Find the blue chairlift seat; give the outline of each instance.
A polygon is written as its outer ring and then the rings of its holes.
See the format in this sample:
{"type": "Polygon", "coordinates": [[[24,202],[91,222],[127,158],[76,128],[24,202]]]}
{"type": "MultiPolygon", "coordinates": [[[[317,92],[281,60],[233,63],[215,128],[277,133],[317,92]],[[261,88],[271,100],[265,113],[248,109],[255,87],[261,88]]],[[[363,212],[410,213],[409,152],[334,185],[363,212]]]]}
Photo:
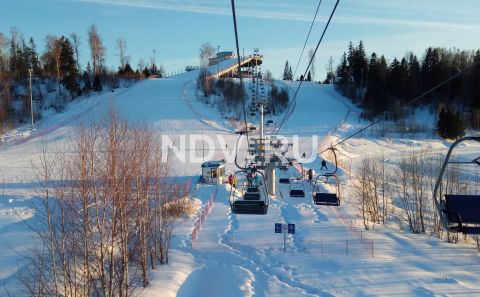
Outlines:
{"type": "Polygon", "coordinates": [[[236,214],[249,214],[256,215],[254,214],[262,215],[266,215],[268,211],[268,204],[264,203],[266,202],[262,200],[257,201],[253,200],[254,201],[244,200],[236,200],[232,205],[231,207],[231,211],[236,214]]]}
{"type": "Polygon", "coordinates": [[[304,198],[305,196],[305,191],[301,189],[291,189],[290,192],[290,197],[299,198],[304,198]]]}
{"type": "Polygon", "coordinates": [[[340,201],[338,197],[335,193],[321,193],[317,192],[314,196],[314,203],[317,205],[337,206],[339,206],[340,205],[340,201]]]}
{"type": "Polygon", "coordinates": [[[446,212],[448,221],[451,226],[451,228],[459,231],[465,234],[480,234],[480,195],[445,195],[446,203],[445,212],[446,212]]]}

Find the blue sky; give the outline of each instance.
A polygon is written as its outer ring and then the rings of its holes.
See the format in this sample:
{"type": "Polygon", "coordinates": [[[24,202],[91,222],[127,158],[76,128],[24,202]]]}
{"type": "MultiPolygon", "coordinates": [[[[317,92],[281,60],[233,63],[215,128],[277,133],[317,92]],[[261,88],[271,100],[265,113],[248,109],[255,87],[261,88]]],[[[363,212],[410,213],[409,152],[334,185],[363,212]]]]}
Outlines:
{"type": "MultiPolygon", "coordinates": [[[[140,58],[148,61],[153,55],[153,49],[156,49],[156,62],[164,65],[168,72],[181,69],[188,65],[199,65],[199,45],[209,40],[213,46],[221,45],[221,50],[234,50],[234,40],[230,1],[212,0],[0,0],[0,32],[9,35],[10,27],[17,27],[26,39],[32,36],[42,51],[46,34],[67,35],[75,31],[82,37],[81,62],[84,68],[90,57],[87,41],[87,29],[92,23],[96,24],[107,48],[107,67],[116,67],[119,63],[115,42],[117,38],[125,38],[127,43],[127,54],[131,56],[131,64],[136,67],[140,58]]],[[[436,0],[342,0],[316,57],[317,79],[323,79],[328,58],[332,55],[336,63],[350,41],[363,40],[368,54],[374,51],[385,54],[390,61],[394,56],[401,57],[410,50],[421,56],[425,47],[432,46],[456,47],[462,49],[475,49],[480,47],[480,0],[447,1],[436,0]]],[[[272,71],[274,77],[280,77],[286,60],[295,65],[299,57],[318,0],[237,0],[237,6],[240,46],[248,54],[257,46],[265,58],[264,68],[272,71]]],[[[335,1],[323,0],[307,49],[313,48],[318,40],[335,1]]],[[[300,65],[302,73],[307,62],[306,56],[300,65]]]]}

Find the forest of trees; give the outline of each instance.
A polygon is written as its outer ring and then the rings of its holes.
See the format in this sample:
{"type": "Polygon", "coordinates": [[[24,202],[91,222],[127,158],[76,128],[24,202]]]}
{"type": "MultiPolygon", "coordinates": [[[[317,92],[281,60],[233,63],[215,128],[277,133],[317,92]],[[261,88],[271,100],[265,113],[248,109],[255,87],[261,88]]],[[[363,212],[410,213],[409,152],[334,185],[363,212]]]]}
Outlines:
{"type": "MultiPolygon", "coordinates": [[[[368,59],[362,40],[358,45],[349,44],[348,51],[344,53],[337,69],[336,87],[346,96],[350,98],[363,108],[365,118],[370,119],[381,117],[390,120],[402,119],[405,115],[405,106],[408,102],[442,82],[461,71],[467,70],[454,79],[433,91],[415,103],[415,106],[428,106],[439,114],[441,109],[454,114],[448,118],[455,122],[462,118],[468,127],[480,130],[480,50],[465,50],[428,47],[420,60],[414,53],[409,53],[401,59],[394,58],[390,63],[384,56],[373,52],[368,59]]],[[[461,130],[454,133],[453,138],[462,135],[461,125],[457,125],[461,130]]]]}
{"type": "Polygon", "coordinates": [[[108,69],[105,65],[106,48],[102,38],[96,26],[92,25],[88,28],[86,41],[90,49],[90,59],[83,69],[79,61],[80,47],[83,41],[78,34],[74,32],[68,36],[61,36],[47,35],[45,39],[45,48],[40,52],[33,38],[25,39],[22,33],[16,28],[11,28],[9,37],[0,31],[0,135],[5,131],[30,120],[30,96],[29,79],[31,73],[32,79],[32,89],[34,109],[34,119],[38,120],[41,116],[43,111],[50,108],[61,111],[69,101],[83,95],[87,95],[91,92],[99,92],[105,89],[112,90],[118,87],[120,80],[134,81],[152,75],[162,76],[164,72],[163,67],[158,68],[153,61],[146,65],[143,59],[139,62],[137,70],[134,71],[130,63],[130,58],[126,53],[127,45],[125,39],[118,39],[116,51],[120,58],[119,69],[108,69]]]}

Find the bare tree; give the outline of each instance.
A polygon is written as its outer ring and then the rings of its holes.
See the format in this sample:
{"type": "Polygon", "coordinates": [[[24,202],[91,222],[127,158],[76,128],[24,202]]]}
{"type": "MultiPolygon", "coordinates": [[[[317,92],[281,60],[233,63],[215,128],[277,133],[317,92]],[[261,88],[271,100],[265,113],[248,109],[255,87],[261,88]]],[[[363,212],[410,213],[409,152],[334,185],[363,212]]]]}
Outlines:
{"type": "Polygon", "coordinates": [[[74,32],[70,34],[70,35],[74,49],[76,58],[77,68],[80,73],[81,71],[79,60],[79,48],[81,45],[81,39],[79,35],[75,32],[74,32]]]}
{"type": "Polygon", "coordinates": [[[273,76],[271,72],[268,70],[266,70],[264,76],[263,74],[263,78],[268,84],[272,84],[273,80],[273,76]]]}
{"type": "Polygon", "coordinates": [[[36,171],[41,187],[40,195],[42,203],[37,210],[38,221],[33,226],[41,245],[29,258],[31,262],[20,278],[31,296],[133,296],[139,283],[148,286],[148,270],[154,268],[156,262],[168,263],[170,244],[176,220],[184,216],[191,206],[187,187],[169,180],[170,173],[168,165],[161,162],[160,139],[148,126],[131,127],[127,122],[120,119],[116,113],[110,113],[104,124],[80,127],[70,155],[62,155],[53,160],[47,159],[48,155],[45,151],[36,171]]]}
{"type": "Polygon", "coordinates": [[[212,46],[210,42],[206,42],[201,45],[200,50],[199,59],[200,57],[200,64],[202,68],[206,68],[208,65],[210,57],[211,58],[212,58],[215,52],[215,50],[213,46],[212,46]]]}
{"type": "Polygon", "coordinates": [[[327,79],[328,79],[330,84],[334,84],[335,82],[335,74],[333,69],[333,65],[335,61],[331,55],[328,60],[328,62],[326,66],[327,75],[327,79]]]}
{"type": "Polygon", "coordinates": [[[46,40],[46,51],[44,55],[46,60],[49,60],[53,69],[56,79],[58,87],[58,93],[61,94],[61,77],[62,79],[61,70],[61,54],[62,46],[59,38],[51,35],[47,35],[46,40]]]}
{"type": "Polygon", "coordinates": [[[360,167],[357,172],[357,180],[354,184],[353,189],[356,197],[360,204],[360,210],[362,217],[363,222],[365,230],[372,230],[378,220],[378,213],[377,196],[375,184],[376,182],[373,165],[371,159],[364,159],[362,162],[360,167]]]}
{"type": "Polygon", "coordinates": [[[88,32],[89,40],[89,44],[91,52],[92,62],[94,75],[98,75],[99,74],[104,62],[105,51],[105,47],[103,46],[101,37],[98,32],[96,27],[93,23],[89,28],[88,32]]]}
{"type": "Polygon", "coordinates": [[[7,40],[6,39],[3,33],[0,32],[0,73],[6,73],[8,69],[8,56],[6,53],[7,40]]]}
{"type": "Polygon", "coordinates": [[[400,186],[399,189],[399,195],[403,212],[410,228],[413,233],[424,233],[426,230],[426,218],[429,206],[427,202],[429,185],[428,178],[428,164],[425,159],[425,155],[412,152],[410,156],[402,158],[397,174],[400,186]]]}
{"type": "Polygon", "coordinates": [[[315,55],[315,51],[314,49],[310,49],[308,53],[308,55],[311,61],[311,65],[310,68],[311,73],[312,81],[315,81],[314,76],[315,78],[315,58],[314,53],[315,55]]]}
{"type": "Polygon", "coordinates": [[[145,67],[145,62],[143,58],[140,58],[140,59],[137,65],[139,71],[142,72],[143,70],[146,66],[145,67]]]}
{"type": "Polygon", "coordinates": [[[393,177],[388,167],[384,156],[379,162],[377,169],[377,173],[379,177],[379,189],[382,202],[382,206],[381,219],[382,223],[385,224],[388,218],[389,212],[389,208],[391,197],[393,193],[393,177]]]}
{"type": "Polygon", "coordinates": [[[126,54],[126,47],[127,49],[126,40],[124,39],[120,38],[116,40],[117,48],[119,52],[120,64],[120,66],[122,70],[125,69],[126,64],[129,62],[129,58],[126,54]]]}

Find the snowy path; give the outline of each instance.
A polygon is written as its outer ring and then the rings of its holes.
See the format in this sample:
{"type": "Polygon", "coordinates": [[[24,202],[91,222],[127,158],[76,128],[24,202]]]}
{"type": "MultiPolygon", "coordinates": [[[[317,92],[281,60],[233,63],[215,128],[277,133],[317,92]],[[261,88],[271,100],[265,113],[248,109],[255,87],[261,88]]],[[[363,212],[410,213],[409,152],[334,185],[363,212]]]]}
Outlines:
{"type": "MultiPolygon", "coordinates": [[[[193,223],[189,219],[177,226],[170,264],[152,270],[150,286],[142,292],[142,296],[424,296],[480,296],[480,255],[470,247],[449,244],[428,236],[407,234],[390,227],[377,226],[374,232],[362,232],[352,204],[343,203],[339,208],[316,206],[312,203],[311,187],[307,185],[305,198],[289,198],[288,186],[278,184],[277,197],[272,198],[267,216],[234,215],[229,210],[227,186],[220,186],[217,198],[192,249],[189,238],[193,223]],[[283,234],[274,234],[274,223],[296,223],[296,234],[287,236],[286,253],[283,252],[283,234]]],[[[17,216],[20,211],[28,217],[32,215],[28,202],[34,194],[33,175],[27,170],[44,142],[53,147],[57,144],[66,145],[70,143],[74,129],[80,122],[99,121],[112,104],[129,121],[139,123],[146,122],[178,142],[179,136],[203,133],[212,137],[224,136],[230,149],[234,147],[236,136],[230,133],[234,130],[215,110],[195,100],[195,73],[186,73],[173,78],[143,81],[122,92],[115,93],[112,98],[91,98],[73,105],[63,114],[57,115],[39,125],[39,134],[20,144],[7,148],[0,153],[0,164],[5,165],[1,174],[7,180],[5,197],[0,199],[0,282],[11,284],[22,255],[30,245],[28,231],[17,216]]],[[[300,135],[299,151],[318,151],[318,146],[311,148],[309,139],[313,134],[330,141],[329,135],[348,133],[355,113],[331,87],[306,82],[299,93],[296,108],[280,132],[287,136],[300,135]]],[[[360,155],[361,149],[376,154],[380,153],[375,145],[360,139],[349,142],[343,149],[351,148],[351,158],[360,155]]],[[[178,176],[198,176],[201,164],[188,162],[175,164],[178,176]]],[[[205,203],[213,190],[206,187],[197,191],[199,201],[205,203]]],[[[214,154],[213,159],[222,158],[223,146],[214,154]]],[[[442,149],[444,144],[431,142],[432,148],[442,149]]],[[[391,148],[397,152],[388,157],[398,157],[401,152],[396,146],[391,148]]],[[[417,146],[414,141],[405,144],[405,148],[417,146]]],[[[227,164],[227,172],[234,169],[234,164],[227,164]]],[[[315,162],[306,167],[316,168],[315,162]]],[[[380,143],[390,148],[389,142],[380,143]]]]}

